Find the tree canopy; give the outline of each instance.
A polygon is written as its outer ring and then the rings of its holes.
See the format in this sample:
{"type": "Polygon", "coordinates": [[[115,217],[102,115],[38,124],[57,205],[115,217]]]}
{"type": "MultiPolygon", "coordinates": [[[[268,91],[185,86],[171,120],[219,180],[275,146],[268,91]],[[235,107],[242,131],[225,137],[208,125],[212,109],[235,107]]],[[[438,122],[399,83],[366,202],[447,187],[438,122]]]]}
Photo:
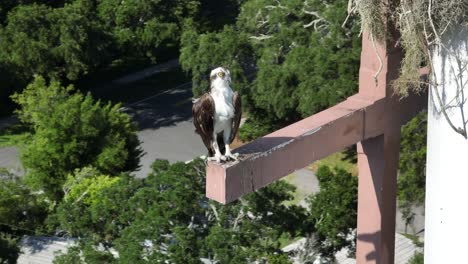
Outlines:
{"type": "MultiPolygon", "coordinates": [[[[287,207],[282,203],[293,199],[294,187],[283,182],[278,182],[236,202],[225,206],[209,200],[205,197],[205,186],[204,163],[200,159],[188,164],[180,163],[169,165],[167,161],[158,161],[153,164],[153,171],[146,179],[137,179],[124,174],[113,178],[94,173],[90,170],[81,171],[72,184],[68,185],[69,189],[58,209],[55,217],[62,230],[75,237],[82,237],[84,243],[75,250],[57,259],[56,263],[73,258],[77,251],[88,252],[89,256],[95,256],[89,252],[89,240],[95,245],[101,243],[105,247],[102,253],[114,262],[125,263],[153,263],[157,262],[184,263],[199,263],[203,258],[224,263],[246,263],[255,260],[277,259],[281,254],[278,238],[283,235],[295,236],[302,232],[300,223],[304,222],[305,210],[296,206],[287,207]],[[119,255],[118,260],[110,256],[113,248],[119,255]]],[[[90,257],[85,263],[93,263],[90,257]]]]}
{"type": "Polygon", "coordinates": [[[102,1],[86,0],[68,1],[26,1],[19,3],[3,3],[4,26],[0,28],[0,47],[2,51],[0,58],[0,63],[14,67],[19,80],[29,80],[35,74],[73,81],[121,56],[140,55],[156,59],[156,51],[166,45],[177,45],[182,28],[183,20],[195,16],[198,11],[199,1],[191,0],[165,1],[128,1],[106,0],[102,1]]]}
{"type": "Polygon", "coordinates": [[[407,224],[411,222],[413,218],[412,208],[423,204],[425,199],[426,165],[426,153],[427,131],[427,111],[423,111],[405,125],[402,128],[399,169],[398,186],[398,190],[397,194],[398,198],[398,204],[407,223],[407,224]]]}
{"type": "Polygon", "coordinates": [[[196,21],[200,28],[213,29],[232,21],[239,5],[236,0],[224,0],[215,2],[211,0],[176,0],[172,1],[106,0],[99,1],[93,0],[25,0],[15,1],[7,0],[0,3],[0,62],[0,103],[9,105],[8,97],[14,91],[21,91],[33,78],[35,74],[67,83],[78,82],[111,66],[117,61],[122,64],[135,60],[145,64],[155,63],[161,57],[167,59],[176,57],[185,19],[196,21]]]}
{"type": "Polygon", "coordinates": [[[106,51],[110,41],[106,41],[107,35],[96,19],[93,2],[88,0],[78,0],[57,9],[48,5],[35,3],[28,5],[19,5],[12,9],[8,14],[5,25],[0,31],[0,47],[2,51],[0,58],[0,62],[13,67],[17,80],[28,81],[35,74],[69,80],[74,80],[91,70],[95,69],[99,64],[107,61],[106,51]]]}
{"type": "Polygon", "coordinates": [[[22,235],[34,233],[44,229],[43,224],[47,214],[47,204],[44,200],[43,195],[34,193],[25,185],[21,181],[18,177],[8,172],[6,169],[0,168],[0,263],[15,263],[20,253],[20,249],[18,245],[18,241],[22,235]]]}
{"type": "Polygon", "coordinates": [[[343,248],[347,248],[354,253],[356,244],[354,231],[357,226],[357,189],[358,179],[350,173],[337,167],[333,170],[326,166],[321,166],[317,171],[316,175],[319,181],[320,187],[320,192],[312,196],[307,200],[310,208],[310,218],[315,228],[314,237],[316,241],[314,245],[323,258],[334,259],[334,254],[343,248]]]}
{"type": "Polygon", "coordinates": [[[100,1],[97,7],[98,15],[103,23],[105,28],[111,31],[119,51],[125,52],[127,57],[129,52],[136,52],[149,57],[154,60],[156,59],[155,53],[160,46],[165,45],[176,45],[181,33],[183,21],[187,18],[194,17],[198,12],[200,1],[192,0],[156,1],[147,1],[129,0],[125,1],[115,0],[100,1]]]}
{"type": "Polygon", "coordinates": [[[104,104],[99,101],[94,101],[90,94],[85,95],[74,91],[73,86],[62,87],[58,81],[53,81],[49,84],[41,77],[37,77],[21,94],[14,95],[14,100],[20,107],[17,113],[22,122],[30,125],[33,130],[30,140],[21,148],[21,160],[27,172],[26,179],[33,188],[41,189],[47,193],[51,198],[58,199],[63,195],[62,187],[68,174],[86,166],[94,166],[97,170],[114,175],[124,171],[134,171],[138,166],[140,156],[142,152],[139,147],[139,141],[136,134],[136,127],[132,122],[129,116],[119,110],[120,106],[109,103],[104,104]]]}
{"type": "MultiPolygon", "coordinates": [[[[243,2],[235,25],[224,27],[222,31],[210,32],[197,32],[196,26],[188,25],[182,37],[182,44],[180,60],[184,69],[193,75],[194,95],[199,95],[208,89],[208,74],[210,69],[216,65],[228,66],[233,73],[234,88],[240,91],[246,103],[250,116],[253,120],[270,126],[270,130],[276,126],[288,124],[301,118],[310,115],[338,102],[356,91],[360,52],[359,25],[352,19],[342,28],[342,24],[346,17],[347,0],[325,1],[277,1],[251,0],[243,2]]],[[[255,125],[248,128],[254,132],[255,125]]]]}

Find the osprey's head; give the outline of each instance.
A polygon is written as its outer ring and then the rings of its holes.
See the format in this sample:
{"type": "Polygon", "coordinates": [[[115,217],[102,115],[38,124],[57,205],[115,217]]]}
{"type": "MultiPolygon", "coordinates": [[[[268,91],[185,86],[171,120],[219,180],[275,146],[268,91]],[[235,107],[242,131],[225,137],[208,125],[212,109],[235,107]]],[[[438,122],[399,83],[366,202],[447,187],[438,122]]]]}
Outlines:
{"type": "Polygon", "coordinates": [[[211,71],[210,75],[211,87],[218,86],[218,85],[229,86],[231,82],[231,80],[230,71],[222,67],[219,67],[211,71]]]}

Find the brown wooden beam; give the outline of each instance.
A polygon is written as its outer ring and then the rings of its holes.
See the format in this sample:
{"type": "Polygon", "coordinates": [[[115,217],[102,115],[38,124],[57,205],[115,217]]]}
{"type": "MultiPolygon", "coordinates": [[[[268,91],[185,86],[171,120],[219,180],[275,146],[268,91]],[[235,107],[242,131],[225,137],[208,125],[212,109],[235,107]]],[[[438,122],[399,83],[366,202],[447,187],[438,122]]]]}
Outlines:
{"type": "MultiPolygon", "coordinates": [[[[231,202],[244,195],[255,191],[297,170],[305,167],[311,163],[343,149],[362,140],[375,137],[383,133],[384,125],[384,115],[385,99],[377,99],[360,94],[356,94],[345,101],[335,106],[254,141],[233,151],[241,154],[239,161],[223,163],[209,162],[206,168],[207,179],[206,186],[206,193],[207,197],[224,204],[231,202]]],[[[410,96],[401,100],[398,106],[403,109],[400,124],[404,124],[419,111],[425,107],[427,100],[425,94],[410,96]]]]}
{"type": "Polygon", "coordinates": [[[253,192],[266,185],[287,175],[292,172],[308,165],[312,162],[318,160],[366,138],[374,137],[382,133],[384,109],[384,99],[374,99],[360,95],[355,95],[337,105],[310,117],[300,121],[254,141],[235,150],[235,152],[240,153],[240,161],[223,163],[209,162],[207,168],[206,196],[221,203],[228,203],[246,194],[253,192]]]}

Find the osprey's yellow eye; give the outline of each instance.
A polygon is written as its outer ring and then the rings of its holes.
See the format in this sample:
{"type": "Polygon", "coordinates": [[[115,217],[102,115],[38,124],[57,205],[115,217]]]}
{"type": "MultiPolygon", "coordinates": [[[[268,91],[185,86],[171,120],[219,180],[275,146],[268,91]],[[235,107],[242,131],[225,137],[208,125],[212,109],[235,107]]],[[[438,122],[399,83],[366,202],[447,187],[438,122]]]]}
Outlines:
{"type": "Polygon", "coordinates": [[[223,77],[225,76],[225,73],[223,72],[219,72],[217,75],[222,78],[223,77]]]}

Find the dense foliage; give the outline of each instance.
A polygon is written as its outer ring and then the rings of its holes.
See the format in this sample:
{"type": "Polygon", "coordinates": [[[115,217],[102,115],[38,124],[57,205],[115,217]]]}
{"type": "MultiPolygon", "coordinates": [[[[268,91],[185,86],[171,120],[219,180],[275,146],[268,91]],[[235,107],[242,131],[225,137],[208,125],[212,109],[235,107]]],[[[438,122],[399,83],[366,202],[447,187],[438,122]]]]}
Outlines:
{"type": "MultiPolygon", "coordinates": [[[[104,70],[115,62],[122,64],[138,61],[144,64],[154,63],[161,57],[167,59],[176,57],[185,19],[196,21],[200,30],[212,30],[233,21],[239,5],[238,0],[173,0],[169,1],[109,0],[62,0],[58,1],[44,0],[23,0],[17,1],[7,0],[0,3],[0,105],[9,105],[8,97],[14,91],[21,91],[32,79],[34,74],[59,80],[65,83],[76,82],[104,70]]],[[[4,109],[0,114],[5,114],[8,110],[4,109]]]]}
{"type": "Polygon", "coordinates": [[[112,37],[116,44],[116,49],[127,56],[132,55],[128,53],[136,52],[140,55],[147,56],[156,61],[156,52],[158,48],[167,45],[177,45],[177,41],[181,33],[181,26],[185,18],[194,17],[198,10],[200,3],[195,0],[152,1],[126,0],[128,1],[114,0],[106,0],[98,2],[97,7],[98,16],[102,22],[104,28],[111,32],[112,37]]]}
{"type": "Polygon", "coordinates": [[[18,238],[11,235],[7,233],[0,232],[0,263],[5,264],[14,264],[19,256],[20,252],[20,248],[18,246],[18,238]]]}
{"type": "MultiPolygon", "coordinates": [[[[261,127],[267,127],[271,130],[279,125],[285,125],[333,105],[356,91],[360,52],[359,27],[352,18],[344,28],[342,24],[346,17],[347,0],[325,1],[280,1],[250,0],[243,3],[235,25],[224,27],[222,31],[210,32],[198,32],[193,24],[187,25],[182,38],[182,46],[180,60],[184,69],[192,74],[195,95],[199,95],[209,89],[208,75],[211,68],[218,65],[228,66],[233,73],[234,88],[241,92],[252,120],[261,127]]],[[[253,130],[255,126],[250,126],[250,132],[260,134],[253,130]]]]}
{"type": "Polygon", "coordinates": [[[184,19],[188,17],[192,17],[197,13],[199,2],[194,0],[164,1],[128,1],[106,0],[102,1],[86,0],[76,0],[59,3],[52,1],[26,1],[22,4],[18,3],[12,8],[12,3],[4,5],[5,10],[10,10],[5,15],[3,28],[0,28],[0,45],[2,52],[0,58],[0,63],[13,67],[18,78],[29,80],[33,74],[38,74],[70,80],[76,80],[81,76],[114,59],[124,56],[140,55],[149,57],[155,60],[155,52],[162,47],[169,45],[176,45],[181,33],[181,26],[184,19]]]}
{"type": "Polygon", "coordinates": [[[400,153],[399,175],[398,182],[398,204],[408,225],[413,219],[412,207],[422,205],[425,199],[426,165],[426,153],[427,131],[427,112],[423,111],[405,125],[402,129],[400,153]]]}
{"type": "Polygon", "coordinates": [[[14,100],[21,107],[17,113],[22,122],[30,125],[33,130],[31,138],[21,150],[21,158],[23,166],[27,169],[26,179],[33,188],[43,190],[52,200],[58,200],[63,195],[62,188],[67,175],[75,170],[89,165],[93,166],[103,173],[117,174],[123,171],[132,171],[137,168],[141,152],[135,126],[128,115],[119,111],[119,105],[106,104],[94,101],[90,94],[86,95],[74,91],[72,86],[65,88],[55,81],[49,84],[41,77],[37,77],[21,94],[14,95],[14,100]]]}
{"type": "Polygon", "coordinates": [[[424,254],[422,253],[415,253],[408,262],[408,264],[424,264],[424,254]]]}
{"type": "Polygon", "coordinates": [[[46,204],[40,195],[31,192],[31,190],[21,182],[19,178],[2,170],[0,178],[1,183],[0,186],[0,231],[13,230],[18,229],[18,231],[27,230],[33,230],[41,226],[45,217],[45,212],[46,204]]]}
{"type": "Polygon", "coordinates": [[[125,263],[157,263],[161,262],[180,263],[200,263],[202,258],[218,261],[220,263],[247,263],[254,260],[271,259],[282,259],[278,239],[282,235],[294,236],[300,234],[305,215],[304,209],[295,206],[285,207],[282,202],[292,200],[294,187],[283,182],[278,182],[227,206],[205,199],[205,186],[204,163],[200,159],[188,164],[180,163],[170,165],[165,161],[158,161],[153,164],[153,171],[146,179],[137,179],[124,174],[117,177],[107,177],[89,169],[79,172],[67,186],[68,191],[58,209],[55,218],[62,230],[75,237],[81,237],[84,243],[66,255],[57,259],[55,263],[65,263],[71,259],[78,259],[77,251],[83,250],[86,263],[99,263],[95,258],[106,258],[108,263],[114,262],[125,263]],[[103,251],[97,251],[90,245],[104,245],[103,251]],[[111,250],[116,250],[120,256],[117,260],[112,257],[111,250]]]}
{"type": "Polygon", "coordinates": [[[18,241],[21,236],[25,234],[31,234],[43,229],[43,223],[46,216],[47,206],[41,194],[34,193],[21,182],[19,178],[11,174],[6,169],[0,169],[0,263],[15,263],[20,251],[18,245],[18,241]]]}
{"type": "Polygon", "coordinates": [[[28,80],[35,74],[40,74],[45,76],[66,78],[70,80],[75,80],[81,75],[93,69],[106,58],[106,50],[110,42],[105,41],[106,35],[96,20],[91,1],[79,0],[60,8],[55,8],[42,4],[20,5],[11,10],[8,14],[4,28],[0,32],[0,47],[2,51],[0,58],[0,62],[14,68],[16,76],[19,80],[28,80]]]}
{"type": "Polygon", "coordinates": [[[357,193],[358,179],[350,173],[340,168],[333,170],[326,166],[321,166],[317,171],[316,175],[319,181],[320,187],[320,192],[312,196],[307,200],[310,208],[310,217],[315,226],[314,239],[316,239],[315,247],[323,258],[333,259],[335,253],[344,248],[348,248],[351,252],[355,252],[355,239],[354,230],[357,225],[357,193]]]}

